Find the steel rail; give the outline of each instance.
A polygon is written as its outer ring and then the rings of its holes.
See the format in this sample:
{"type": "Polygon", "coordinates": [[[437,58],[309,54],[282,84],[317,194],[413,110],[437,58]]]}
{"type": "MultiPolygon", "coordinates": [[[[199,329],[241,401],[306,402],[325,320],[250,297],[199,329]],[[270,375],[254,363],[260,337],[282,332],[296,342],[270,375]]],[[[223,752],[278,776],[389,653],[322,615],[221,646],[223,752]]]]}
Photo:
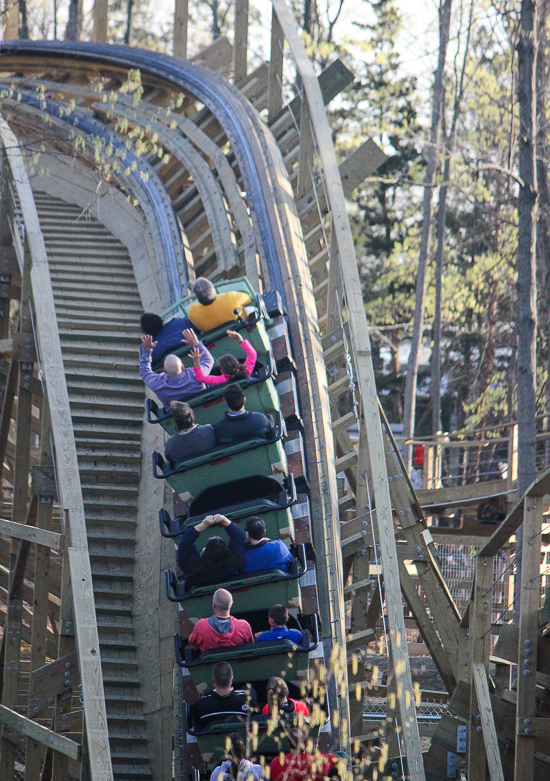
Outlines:
{"type": "Polygon", "coordinates": [[[265,171],[263,138],[265,130],[261,120],[254,111],[247,110],[248,102],[236,89],[221,77],[188,61],[177,60],[167,55],[132,47],[117,45],[77,42],[23,41],[18,40],[0,42],[0,68],[2,57],[15,56],[22,59],[31,56],[87,61],[104,65],[109,64],[120,69],[137,69],[170,82],[182,90],[192,93],[210,110],[224,130],[234,150],[256,218],[253,222],[259,233],[259,244],[268,267],[272,285],[279,290],[284,300],[284,285],[279,263],[281,229],[272,190],[261,172],[265,171]]]}
{"type": "Polygon", "coordinates": [[[162,184],[152,169],[129,150],[118,135],[104,127],[101,123],[86,116],[76,110],[71,111],[60,102],[18,88],[12,100],[30,105],[37,109],[45,111],[67,125],[77,129],[90,136],[101,139],[121,153],[121,162],[130,168],[130,175],[144,191],[154,214],[162,246],[162,254],[168,279],[171,303],[175,303],[183,297],[179,272],[179,267],[186,270],[181,237],[172,207],[167,197],[162,184]]]}

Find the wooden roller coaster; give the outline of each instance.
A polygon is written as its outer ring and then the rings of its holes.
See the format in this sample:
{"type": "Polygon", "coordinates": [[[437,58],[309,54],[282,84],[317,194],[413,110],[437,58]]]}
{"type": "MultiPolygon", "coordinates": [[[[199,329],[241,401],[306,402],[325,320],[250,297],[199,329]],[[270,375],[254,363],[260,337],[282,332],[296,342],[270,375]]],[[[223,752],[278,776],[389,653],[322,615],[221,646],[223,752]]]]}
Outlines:
{"type": "Polygon", "coordinates": [[[106,1],[95,0],[93,44],[5,40],[0,46],[2,181],[0,212],[0,449],[3,479],[0,524],[0,779],[38,781],[188,778],[201,761],[185,738],[178,699],[189,683],[174,666],[173,635],[185,622],[165,595],[164,571],[173,567],[173,543],[158,533],[158,508],[174,513],[173,493],[150,474],[151,450],[162,450],[162,429],[144,422],[145,391],[136,371],[140,312],[169,310],[190,292],[190,284],[199,274],[220,283],[245,276],[258,293],[279,292],[286,315],[270,318],[268,331],[275,359],[293,356],[280,362],[276,388],[284,417],[303,421],[303,437],[290,432],[285,446],[290,472],[307,478],[308,494],[294,508],[295,539],[315,549],[314,571],[301,581],[302,612],[319,613],[322,629],[321,655],[329,667],[336,648],[343,661],[344,685],[329,688],[330,742],[345,747],[352,763],[359,747],[380,747],[379,774],[392,778],[485,780],[550,778],[549,639],[543,629],[550,616],[540,601],[546,586],[546,496],[550,491],[550,475],[544,471],[523,497],[515,497],[513,429],[503,446],[508,449],[508,479],[481,483],[474,467],[445,485],[441,466],[469,447],[468,443],[426,442],[425,488],[416,496],[376,394],[369,335],[345,198],[384,162],[384,154],[370,139],[338,165],[325,108],[354,78],[338,59],[317,77],[284,0],[273,0],[270,62],[250,72],[247,65],[248,1],[236,0],[234,43],[221,38],[192,60],[186,60],[186,3],[178,4],[173,57],[106,43],[106,1]],[[409,657],[421,646],[432,659],[445,691],[438,692],[444,707],[428,730],[421,710],[431,695],[414,686],[409,657]],[[511,624],[511,541],[521,522],[525,529],[519,626],[511,624]],[[389,658],[386,682],[372,681],[368,656],[377,649],[389,658]],[[466,552],[475,569],[446,578],[447,558],[466,552]],[[468,510],[490,500],[503,515],[491,526],[468,510]],[[462,529],[435,524],[448,508],[465,510],[462,529]],[[369,698],[383,704],[377,719],[364,719],[369,698]],[[285,81],[287,70],[296,76],[289,88],[285,81]]]}

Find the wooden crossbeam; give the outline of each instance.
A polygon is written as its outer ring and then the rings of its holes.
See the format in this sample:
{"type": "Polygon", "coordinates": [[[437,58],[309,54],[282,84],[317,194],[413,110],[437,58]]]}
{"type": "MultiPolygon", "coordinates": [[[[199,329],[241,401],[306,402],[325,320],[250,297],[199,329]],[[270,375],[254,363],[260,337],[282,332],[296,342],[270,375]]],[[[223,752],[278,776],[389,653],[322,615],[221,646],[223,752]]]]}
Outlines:
{"type": "Polygon", "coordinates": [[[81,757],[81,746],[74,741],[49,729],[3,705],[0,705],[0,723],[17,731],[20,735],[24,735],[31,738],[52,749],[78,762],[81,757]]]}
{"type": "Polygon", "coordinates": [[[56,551],[62,550],[64,535],[43,529],[26,525],[11,521],[0,519],[0,534],[5,534],[17,539],[45,546],[56,551]]]}

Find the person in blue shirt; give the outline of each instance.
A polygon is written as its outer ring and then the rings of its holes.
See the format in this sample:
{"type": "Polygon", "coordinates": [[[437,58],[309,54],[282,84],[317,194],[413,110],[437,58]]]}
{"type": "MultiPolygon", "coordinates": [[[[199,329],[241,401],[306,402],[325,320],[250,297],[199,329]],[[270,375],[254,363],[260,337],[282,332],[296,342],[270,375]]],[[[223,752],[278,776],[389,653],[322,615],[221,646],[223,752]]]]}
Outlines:
{"type": "Polygon", "coordinates": [[[270,630],[256,634],[256,642],[267,641],[281,639],[287,639],[299,645],[302,641],[302,632],[296,629],[288,629],[286,625],[289,617],[287,608],[281,604],[270,607],[268,613],[268,621],[270,626],[270,630]]]}
{"type": "Polygon", "coordinates": [[[242,571],[247,573],[274,568],[287,571],[289,563],[292,559],[292,555],[286,545],[280,540],[273,541],[265,537],[266,527],[261,517],[250,517],[245,525],[246,543],[244,554],[245,561],[242,571]]]}
{"type": "Polygon", "coordinates": [[[156,363],[161,360],[166,353],[182,346],[182,331],[194,328],[189,318],[174,318],[170,320],[165,324],[162,318],[157,314],[147,312],[141,315],[140,322],[141,328],[144,334],[152,336],[156,343],[152,350],[152,362],[156,363]]]}

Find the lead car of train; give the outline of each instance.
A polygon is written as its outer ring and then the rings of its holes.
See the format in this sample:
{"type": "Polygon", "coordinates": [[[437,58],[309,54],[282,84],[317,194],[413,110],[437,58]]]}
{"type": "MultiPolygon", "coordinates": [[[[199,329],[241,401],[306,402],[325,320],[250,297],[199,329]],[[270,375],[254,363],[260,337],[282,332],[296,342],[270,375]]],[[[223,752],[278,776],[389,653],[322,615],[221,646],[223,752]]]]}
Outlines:
{"type": "MultiPolygon", "coordinates": [[[[314,570],[314,555],[309,520],[308,488],[294,363],[284,310],[277,292],[256,295],[245,277],[215,284],[218,294],[233,289],[248,292],[257,312],[245,321],[233,321],[201,335],[202,341],[216,359],[229,352],[240,358],[241,348],[226,335],[227,327],[240,332],[257,350],[257,361],[251,377],[235,381],[245,389],[247,409],[271,414],[276,422],[273,439],[251,439],[219,447],[173,465],[157,452],[153,453],[153,475],[167,481],[177,495],[175,518],[162,508],[159,514],[161,534],[177,542],[185,530],[200,523],[207,515],[219,513],[244,526],[249,516],[262,516],[270,539],[282,539],[294,556],[287,571],[272,569],[241,575],[231,580],[188,589],[172,570],[166,572],[166,598],[179,604],[180,630],[175,636],[175,658],[183,679],[184,704],[183,713],[184,746],[194,778],[209,778],[211,770],[223,759],[227,734],[237,732],[244,736],[255,734],[254,754],[264,756],[267,762],[281,751],[288,751],[288,727],[274,730],[268,716],[261,715],[268,680],[274,675],[286,679],[291,695],[298,698],[310,673],[313,658],[320,655],[319,628],[314,570]],[[286,604],[290,616],[288,626],[300,630],[303,638],[298,645],[286,639],[219,648],[200,653],[189,648],[188,637],[197,619],[211,616],[213,592],[222,586],[233,594],[232,615],[248,620],[254,633],[270,628],[266,617],[270,605],[286,604]],[[198,732],[188,718],[189,706],[211,686],[212,668],[217,661],[228,661],[233,669],[236,688],[251,683],[257,694],[261,713],[229,722],[226,718],[198,732]],[[201,776],[195,766],[197,747],[203,764],[201,776]]],[[[228,384],[211,386],[186,402],[193,408],[197,424],[214,423],[224,415],[223,394],[228,384]]],[[[170,412],[147,399],[147,421],[162,426],[169,435],[175,432],[170,412]]],[[[187,307],[194,299],[190,297],[180,301],[163,314],[164,319],[187,315],[187,307]]],[[[220,531],[215,525],[201,534],[200,543],[220,531]]],[[[191,349],[183,346],[174,352],[182,357],[191,349]]]]}

